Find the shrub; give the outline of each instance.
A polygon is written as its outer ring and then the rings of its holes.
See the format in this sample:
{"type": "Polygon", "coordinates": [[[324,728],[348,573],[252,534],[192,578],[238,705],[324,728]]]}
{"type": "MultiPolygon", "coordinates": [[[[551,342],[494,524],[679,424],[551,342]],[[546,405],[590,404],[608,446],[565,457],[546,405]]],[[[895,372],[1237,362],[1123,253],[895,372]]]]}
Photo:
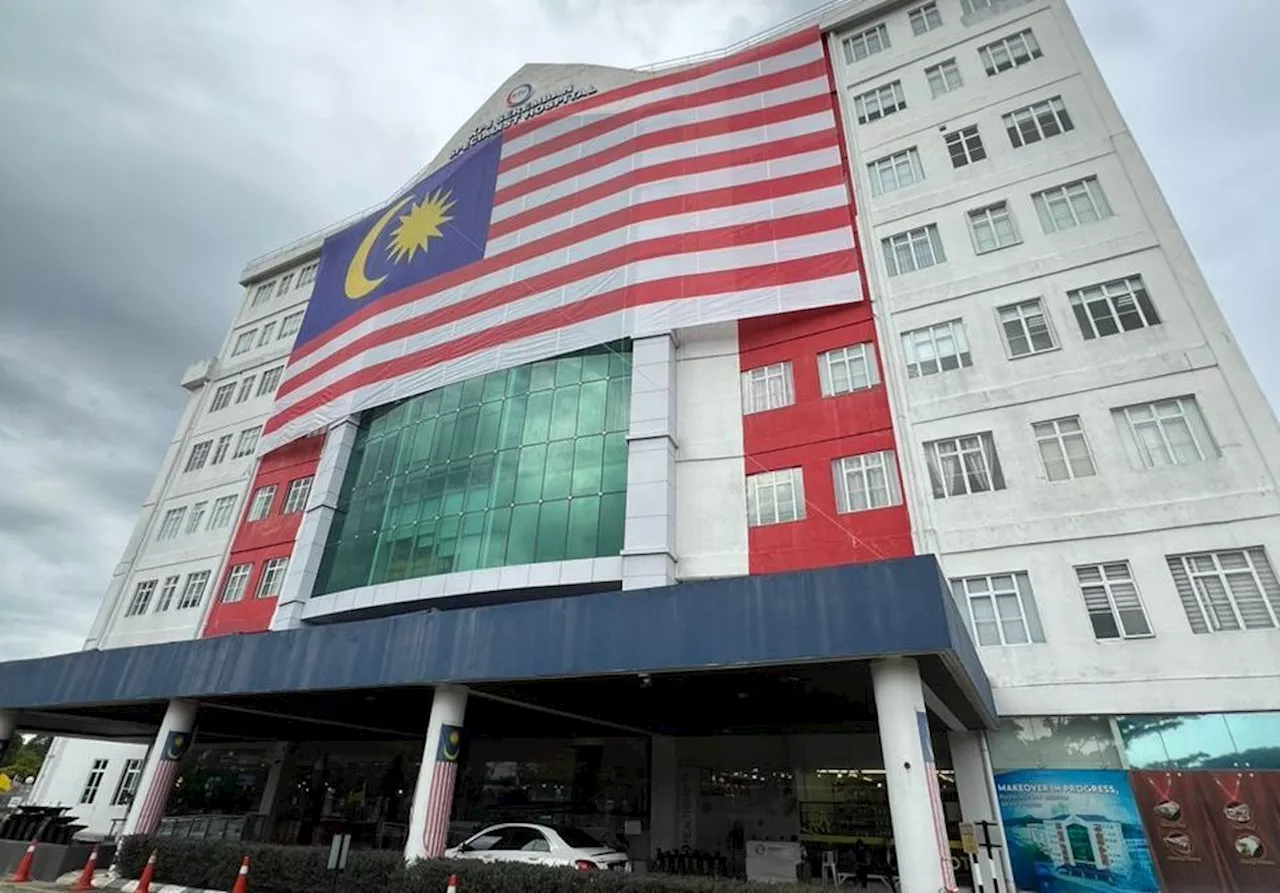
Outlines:
{"type": "Polygon", "coordinates": [[[160,837],[128,837],[120,845],[116,862],[123,877],[138,878],[152,849],[158,853],[155,875],[157,882],[220,890],[231,889],[243,855],[251,858],[249,885],[250,893],[383,893],[444,893],[450,874],[459,876],[459,893],[767,893],[790,893],[787,886],[752,884],[725,878],[640,875],[617,872],[579,872],[569,868],[556,868],[510,863],[489,863],[467,860],[430,860],[405,868],[400,851],[352,851],[346,869],[334,887],[332,876],[325,869],[329,849],[323,848],[160,837]]]}

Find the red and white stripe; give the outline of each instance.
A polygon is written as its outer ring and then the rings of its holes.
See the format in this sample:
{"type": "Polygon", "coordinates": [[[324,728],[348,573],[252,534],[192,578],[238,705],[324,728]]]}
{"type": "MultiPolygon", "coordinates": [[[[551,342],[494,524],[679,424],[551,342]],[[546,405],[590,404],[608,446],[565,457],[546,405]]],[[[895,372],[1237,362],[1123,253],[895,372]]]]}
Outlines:
{"type": "Polygon", "coordinates": [[[163,816],[168,797],[178,773],[179,763],[175,761],[160,759],[151,777],[148,781],[137,825],[133,830],[134,834],[149,835],[155,832],[163,816]]]}
{"type": "Polygon", "coordinates": [[[504,132],[496,191],[484,258],[382,298],[294,350],[259,448],[263,452],[359,411],[472,377],[622,338],[665,332],[674,329],[860,300],[859,267],[826,60],[820,33],[813,28],[720,60],[592,95],[504,132]]]}
{"type": "Polygon", "coordinates": [[[433,768],[427,800],[423,837],[423,851],[425,858],[440,858],[446,849],[448,830],[457,771],[457,763],[448,761],[436,761],[433,768]]]}

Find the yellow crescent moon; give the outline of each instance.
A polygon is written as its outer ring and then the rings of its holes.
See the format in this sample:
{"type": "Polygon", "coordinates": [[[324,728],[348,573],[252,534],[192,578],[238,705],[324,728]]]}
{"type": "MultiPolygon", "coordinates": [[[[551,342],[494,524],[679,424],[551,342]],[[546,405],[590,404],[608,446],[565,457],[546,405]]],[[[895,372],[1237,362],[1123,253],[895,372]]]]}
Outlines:
{"type": "Polygon", "coordinates": [[[345,293],[348,298],[354,300],[361,299],[378,287],[385,280],[386,275],[371,280],[366,276],[365,271],[369,255],[377,239],[395,214],[406,204],[412,200],[412,196],[406,196],[386,211],[368,231],[355,252],[349,265],[345,279],[345,293]]]}

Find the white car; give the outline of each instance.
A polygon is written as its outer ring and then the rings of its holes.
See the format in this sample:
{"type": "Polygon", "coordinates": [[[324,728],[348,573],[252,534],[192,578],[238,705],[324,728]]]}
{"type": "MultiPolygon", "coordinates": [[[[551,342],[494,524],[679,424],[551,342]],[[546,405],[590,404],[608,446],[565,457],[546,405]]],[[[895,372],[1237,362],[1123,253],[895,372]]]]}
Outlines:
{"type": "Polygon", "coordinates": [[[566,866],[585,871],[602,870],[630,871],[630,860],[626,853],[608,846],[577,829],[524,823],[507,823],[486,828],[459,845],[446,851],[445,858],[471,859],[489,862],[505,861],[552,866],[566,866]]]}

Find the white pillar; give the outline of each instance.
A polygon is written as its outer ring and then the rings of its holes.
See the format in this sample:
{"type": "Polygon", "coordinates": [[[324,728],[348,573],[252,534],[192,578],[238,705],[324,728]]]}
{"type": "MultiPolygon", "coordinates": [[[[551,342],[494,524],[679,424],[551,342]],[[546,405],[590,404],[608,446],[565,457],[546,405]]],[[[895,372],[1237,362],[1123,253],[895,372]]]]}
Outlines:
{"type": "MultiPolygon", "coordinates": [[[[963,821],[973,823],[988,822],[995,826],[989,829],[993,842],[1003,844],[1003,828],[997,807],[992,798],[993,782],[988,771],[983,753],[983,731],[948,731],[952,762],[963,821]]],[[[1003,849],[996,851],[994,860],[989,859],[984,851],[980,850],[978,858],[984,885],[989,887],[993,872],[1001,881],[1001,888],[1011,890],[1011,881],[1006,872],[1006,861],[1003,849]]],[[[982,841],[981,829],[976,829],[978,840],[982,841]]]]}
{"type": "Polygon", "coordinates": [[[678,774],[676,738],[668,736],[652,736],[651,741],[651,786],[649,827],[650,851],[649,855],[652,859],[658,850],[669,851],[676,849],[678,836],[677,825],[678,799],[678,774]]]}
{"type": "Polygon", "coordinates": [[[914,659],[898,657],[872,662],[871,671],[900,882],[901,893],[937,893],[941,888],[954,889],[954,878],[946,845],[945,824],[928,730],[926,711],[918,667],[914,659]]]}
{"type": "Polygon", "coordinates": [[[412,802],[408,835],[404,853],[406,862],[440,857],[445,849],[462,740],[464,716],[468,693],[466,687],[442,685],[435,688],[422,760],[412,802]]]}
{"type": "Polygon", "coordinates": [[[269,628],[274,631],[301,627],[303,610],[315,587],[321,562],[358,429],[357,417],[352,416],[330,427],[327,432],[293,549],[269,628]]]}
{"type": "Polygon", "coordinates": [[[275,744],[270,753],[270,764],[258,808],[258,812],[269,817],[273,813],[286,766],[292,762],[293,743],[282,741],[275,744]]]}
{"type": "Polygon", "coordinates": [[[623,590],[667,586],[676,580],[676,533],[675,486],[677,441],[676,418],[676,344],[672,332],[635,339],[632,344],[632,359],[625,529],[622,556],[623,590]]]}
{"type": "Polygon", "coordinates": [[[191,744],[198,706],[195,702],[175,700],[169,702],[164,718],[148,754],[133,802],[130,806],[123,830],[124,835],[145,835],[153,833],[160,823],[168,797],[178,773],[181,760],[191,744]]]}
{"type": "Polygon", "coordinates": [[[16,726],[15,719],[11,711],[0,709],[0,763],[2,763],[6,754],[10,742],[13,737],[16,730],[16,726]]]}

